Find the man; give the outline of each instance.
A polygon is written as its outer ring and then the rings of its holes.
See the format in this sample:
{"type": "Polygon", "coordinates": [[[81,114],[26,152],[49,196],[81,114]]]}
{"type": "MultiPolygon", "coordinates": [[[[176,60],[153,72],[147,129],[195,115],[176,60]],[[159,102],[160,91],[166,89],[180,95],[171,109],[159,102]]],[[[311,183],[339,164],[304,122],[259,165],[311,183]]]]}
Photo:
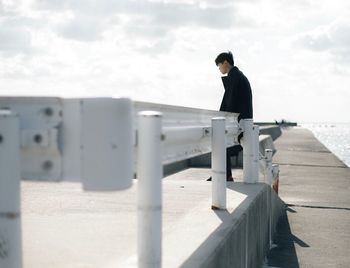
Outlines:
{"type": "MultiPolygon", "coordinates": [[[[215,62],[219,69],[222,74],[228,76],[222,76],[222,79],[225,91],[220,107],[220,111],[230,112],[235,113],[239,113],[238,120],[239,121],[246,118],[253,118],[252,97],[251,89],[250,84],[246,76],[234,65],[234,61],[233,56],[231,52],[225,52],[220,54],[219,54],[215,60],[215,62]]],[[[231,156],[237,156],[239,152],[243,149],[241,145],[237,145],[227,149],[227,154],[226,171],[227,181],[233,181],[231,169],[231,156]]],[[[241,134],[238,138],[239,141],[242,136],[241,134]]]]}

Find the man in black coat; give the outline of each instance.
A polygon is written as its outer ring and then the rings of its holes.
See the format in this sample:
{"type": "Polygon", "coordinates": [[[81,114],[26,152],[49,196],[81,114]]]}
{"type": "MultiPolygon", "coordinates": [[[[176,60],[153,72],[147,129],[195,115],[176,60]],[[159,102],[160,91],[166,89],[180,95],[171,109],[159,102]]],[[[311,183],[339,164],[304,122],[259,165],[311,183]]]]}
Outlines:
{"type": "MultiPolygon", "coordinates": [[[[220,111],[230,112],[235,113],[239,113],[238,120],[249,118],[253,120],[252,96],[250,84],[246,76],[234,65],[234,61],[233,56],[231,52],[225,52],[220,54],[219,54],[215,60],[216,65],[218,66],[220,71],[223,75],[228,75],[222,77],[223,84],[225,89],[225,91],[220,108],[220,111]]],[[[227,149],[227,154],[226,171],[227,181],[233,181],[231,169],[231,156],[237,155],[243,149],[241,145],[237,145],[227,149]]],[[[238,136],[239,140],[243,136],[238,136]]]]}

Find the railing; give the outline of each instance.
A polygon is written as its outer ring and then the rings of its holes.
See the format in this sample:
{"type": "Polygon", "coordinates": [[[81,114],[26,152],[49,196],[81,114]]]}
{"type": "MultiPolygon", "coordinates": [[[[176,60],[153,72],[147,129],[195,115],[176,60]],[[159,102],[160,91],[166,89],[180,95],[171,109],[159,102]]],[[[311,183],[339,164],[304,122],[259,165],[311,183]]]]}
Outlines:
{"type": "Polygon", "coordinates": [[[161,267],[161,233],[162,189],[161,185],[162,165],[194,157],[212,151],[212,209],[226,209],[226,148],[236,144],[239,133],[244,132],[243,144],[244,154],[243,182],[248,183],[256,183],[259,179],[259,160],[264,160],[265,181],[272,184],[272,151],[267,151],[264,157],[259,157],[259,129],[251,119],[243,120],[238,124],[236,114],[148,103],[134,102],[124,98],[86,98],[80,99],[0,97],[0,240],[0,267],[22,267],[21,251],[20,194],[20,178],[34,180],[59,181],[65,180],[81,182],[85,190],[101,191],[122,190],[130,187],[136,170],[138,181],[138,241],[139,267],[161,267]]]}

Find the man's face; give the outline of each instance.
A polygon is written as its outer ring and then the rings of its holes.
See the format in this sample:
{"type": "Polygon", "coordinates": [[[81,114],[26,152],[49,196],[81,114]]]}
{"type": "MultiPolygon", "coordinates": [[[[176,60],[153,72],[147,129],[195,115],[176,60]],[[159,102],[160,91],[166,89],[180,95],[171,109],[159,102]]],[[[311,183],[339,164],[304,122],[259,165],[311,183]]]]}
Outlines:
{"type": "Polygon", "coordinates": [[[216,66],[218,66],[219,70],[222,74],[227,74],[229,71],[231,66],[226,60],[222,63],[220,63],[216,66]]]}

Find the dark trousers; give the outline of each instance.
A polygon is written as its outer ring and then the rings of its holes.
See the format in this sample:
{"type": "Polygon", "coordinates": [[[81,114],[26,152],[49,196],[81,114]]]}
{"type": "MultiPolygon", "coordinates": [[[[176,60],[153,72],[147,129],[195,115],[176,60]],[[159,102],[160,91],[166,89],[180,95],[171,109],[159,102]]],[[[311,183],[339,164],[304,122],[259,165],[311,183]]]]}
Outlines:
{"type": "Polygon", "coordinates": [[[237,145],[227,148],[226,153],[226,177],[228,178],[232,177],[231,164],[231,156],[238,156],[238,153],[243,150],[242,146],[240,145],[237,145]]]}

